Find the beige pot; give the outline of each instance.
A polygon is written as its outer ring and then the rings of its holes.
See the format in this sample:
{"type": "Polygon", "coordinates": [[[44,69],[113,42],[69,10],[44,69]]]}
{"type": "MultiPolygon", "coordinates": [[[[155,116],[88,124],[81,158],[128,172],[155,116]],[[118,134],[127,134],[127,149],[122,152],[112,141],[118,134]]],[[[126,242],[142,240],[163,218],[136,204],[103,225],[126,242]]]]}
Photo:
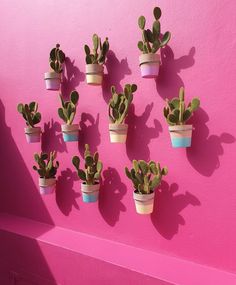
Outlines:
{"type": "Polygon", "coordinates": [[[150,214],[153,212],[154,198],[155,192],[153,192],[149,194],[141,194],[134,192],[133,193],[133,197],[135,202],[136,210],[138,214],[150,214]]]}
{"type": "Polygon", "coordinates": [[[88,203],[96,202],[98,200],[100,185],[100,183],[97,183],[93,185],[88,185],[84,183],[81,183],[81,189],[83,200],[83,202],[88,203]]]}
{"type": "Polygon", "coordinates": [[[40,193],[41,195],[45,195],[54,193],[56,186],[56,178],[39,178],[39,183],[40,193]]]}
{"type": "Polygon", "coordinates": [[[127,136],[128,126],[127,124],[109,124],[110,142],[113,143],[126,143],[127,136]]]}
{"type": "Polygon", "coordinates": [[[94,85],[100,85],[102,84],[103,76],[103,72],[104,68],[103,65],[97,64],[86,64],[86,78],[87,84],[94,85]]]}
{"type": "Polygon", "coordinates": [[[60,89],[61,79],[61,74],[59,73],[54,72],[56,71],[49,71],[51,72],[47,72],[44,74],[44,78],[46,85],[46,89],[49,90],[58,90],[60,89]]]}
{"type": "Polygon", "coordinates": [[[25,128],[24,129],[25,133],[27,142],[30,143],[40,142],[41,134],[41,128],[39,127],[27,127],[25,128]]]}

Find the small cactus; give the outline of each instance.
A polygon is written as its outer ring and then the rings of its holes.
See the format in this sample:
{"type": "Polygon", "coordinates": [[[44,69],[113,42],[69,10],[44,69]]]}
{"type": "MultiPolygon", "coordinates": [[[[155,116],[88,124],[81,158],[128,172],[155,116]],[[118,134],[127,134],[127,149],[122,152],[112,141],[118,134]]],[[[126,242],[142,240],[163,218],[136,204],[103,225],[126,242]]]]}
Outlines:
{"type": "Polygon", "coordinates": [[[124,89],[123,93],[117,93],[115,88],[113,85],[111,88],[112,97],[109,102],[109,116],[111,123],[119,124],[123,124],[128,113],[129,107],[132,102],[133,98],[133,94],[137,89],[137,85],[133,84],[126,84],[124,88],[124,89]]]}
{"type": "Polygon", "coordinates": [[[197,110],[200,105],[200,101],[198,97],[193,98],[191,102],[187,105],[187,109],[184,101],[184,89],[182,86],[179,90],[179,97],[175,97],[171,100],[166,99],[166,104],[168,104],[164,108],[163,112],[168,124],[171,125],[184,125],[187,121],[192,115],[195,110],[197,110]]]}
{"type": "Polygon", "coordinates": [[[133,160],[133,169],[132,167],[130,171],[127,167],[125,167],[125,171],[126,175],[132,182],[136,192],[140,194],[149,194],[153,192],[160,184],[163,176],[167,175],[168,171],[167,167],[161,168],[160,163],[157,163],[153,161],[151,161],[148,163],[143,160],[133,160]]]}
{"type": "Polygon", "coordinates": [[[154,14],[155,21],[153,22],[152,31],[149,29],[145,29],[146,20],[144,16],[140,16],[138,20],[138,25],[139,27],[142,31],[142,41],[138,41],[138,46],[139,50],[143,52],[144,54],[151,53],[155,53],[161,48],[165,46],[169,42],[171,35],[172,34],[168,31],[163,34],[163,36],[161,36],[160,26],[160,22],[159,20],[161,16],[161,10],[159,7],[155,7],[153,11],[153,16],[154,14]]]}
{"type": "Polygon", "coordinates": [[[99,155],[97,151],[93,154],[91,154],[88,143],[85,146],[84,161],[85,159],[85,170],[80,169],[80,159],[77,155],[72,158],[72,162],[75,167],[77,171],[78,177],[88,185],[93,185],[97,183],[101,177],[101,174],[103,166],[102,162],[99,159],[99,155]]]}
{"type": "Polygon", "coordinates": [[[44,178],[46,179],[51,178],[55,178],[57,171],[57,170],[59,166],[59,162],[57,160],[54,164],[54,160],[56,159],[56,151],[52,151],[54,152],[50,152],[49,155],[47,153],[43,153],[41,152],[40,154],[36,153],[34,154],[34,158],[38,165],[38,168],[37,166],[33,166],[33,169],[39,173],[40,178],[44,178]]]}
{"type": "Polygon", "coordinates": [[[22,115],[26,122],[26,125],[30,127],[33,127],[41,121],[41,115],[38,111],[38,103],[34,102],[30,102],[32,103],[26,104],[19,103],[17,107],[18,112],[22,115]]]}
{"type": "Polygon", "coordinates": [[[93,49],[91,53],[89,46],[87,45],[84,46],[85,53],[86,55],[86,59],[85,57],[86,64],[104,64],[104,63],[106,59],[106,55],[109,49],[109,44],[107,36],[102,44],[101,42],[101,38],[99,38],[97,34],[94,34],[92,38],[93,44],[93,49]]]}
{"type": "Polygon", "coordinates": [[[58,110],[58,114],[61,119],[68,125],[70,125],[72,124],[75,117],[77,105],[79,99],[79,95],[77,91],[76,92],[75,90],[71,92],[70,97],[70,101],[64,101],[61,94],[59,95],[60,97],[62,108],[61,106],[58,110]]]}
{"type": "Polygon", "coordinates": [[[65,55],[63,51],[61,50],[60,49],[60,44],[56,44],[56,47],[51,50],[50,52],[49,63],[51,68],[57,73],[62,73],[63,69],[62,66],[65,60],[65,55]]]}

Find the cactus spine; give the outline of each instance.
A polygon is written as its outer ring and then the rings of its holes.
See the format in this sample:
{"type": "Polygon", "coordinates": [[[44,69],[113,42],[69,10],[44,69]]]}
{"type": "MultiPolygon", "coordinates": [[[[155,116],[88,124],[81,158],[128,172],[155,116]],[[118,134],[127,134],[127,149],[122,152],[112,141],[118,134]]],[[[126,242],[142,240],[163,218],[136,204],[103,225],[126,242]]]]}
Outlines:
{"type": "Polygon", "coordinates": [[[58,110],[58,114],[61,119],[68,125],[70,125],[72,124],[75,117],[77,105],[79,99],[79,95],[77,91],[76,92],[75,90],[71,92],[70,97],[70,101],[64,101],[61,94],[59,95],[60,97],[62,108],[61,106],[58,110]]]}
{"type": "Polygon", "coordinates": [[[19,103],[17,107],[18,112],[22,115],[26,122],[26,125],[33,128],[33,127],[41,121],[41,115],[38,111],[38,103],[34,102],[29,103],[31,104],[25,104],[19,103]]]}
{"type": "Polygon", "coordinates": [[[50,52],[49,63],[51,68],[57,73],[62,73],[63,69],[62,66],[65,60],[65,55],[63,51],[61,50],[60,49],[60,44],[56,44],[56,47],[51,50],[50,52]]]}
{"type": "Polygon", "coordinates": [[[36,153],[34,154],[34,158],[38,165],[38,168],[37,166],[33,166],[33,169],[39,173],[40,178],[44,178],[46,179],[51,178],[55,178],[57,171],[57,170],[59,166],[59,162],[57,160],[54,164],[54,160],[56,159],[56,151],[52,151],[54,152],[50,152],[49,155],[47,153],[43,153],[41,152],[40,154],[36,153]]]}

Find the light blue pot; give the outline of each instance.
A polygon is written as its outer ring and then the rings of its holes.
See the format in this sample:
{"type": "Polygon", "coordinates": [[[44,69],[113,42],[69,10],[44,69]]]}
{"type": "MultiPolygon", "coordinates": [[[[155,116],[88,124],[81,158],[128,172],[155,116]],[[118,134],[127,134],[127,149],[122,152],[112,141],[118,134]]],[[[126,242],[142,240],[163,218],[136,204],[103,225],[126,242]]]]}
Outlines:
{"type": "Polygon", "coordinates": [[[101,184],[97,183],[94,185],[88,185],[84,183],[81,183],[81,187],[83,202],[88,203],[93,203],[98,201],[99,191],[100,185],[101,184]]]}
{"type": "Polygon", "coordinates": [[[71,142],[78,141],[79,139],[79,126],[78,124],[68,125],[64,124],[66,125],[61,125],[61,127],[63,135],[63,140],[66,142],[71,142]]]}

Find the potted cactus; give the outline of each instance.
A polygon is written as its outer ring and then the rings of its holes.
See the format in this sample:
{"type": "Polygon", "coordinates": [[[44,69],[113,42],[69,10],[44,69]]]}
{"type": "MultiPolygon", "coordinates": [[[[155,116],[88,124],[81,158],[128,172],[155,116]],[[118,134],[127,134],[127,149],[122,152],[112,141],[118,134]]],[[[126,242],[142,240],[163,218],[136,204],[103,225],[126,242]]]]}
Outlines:
{"type": "Polygon", "coordinates": [[[38,103],[34,102],[29,103],[31,104],[25,104],[19,103],[17,107],[18,112],[22,115],[26,122],[27,127],[24,129],[26,137],[27,142],[30,143],[40,142],[41,132],[41,128],[39,127],[35,127],[35,125],[39,123],[41,120],[41,115],[38,111],[38,103]]]}
{"type": "Polygon", "coordinates": [[[75,167],[77,171],[78,177],[83,181],[81,184],[81,188],[83,200],[83,202],[87,203],[96,202],[98,199],[99,192],[100,186],[100,182],[101,174],[103,166],[102,162],[99,160],[99,156],[98,152],[91,154],[88,143],[85,146],[84,161],[85,159],[85,168],[83,171],[80,167],[80,160],[78,156],[74,156],[72,159],[72,162],[75,167]]]}
{"type": "Polygon", "coordinates": [[[38,165],[38,167],[33,165],[33,169],[37,171],[39,175],[39,184],[40,194],[43,195],[50,194],[54,192],[56,187],[56,177],[57,170],[59,166],[59,162],[58,161],[54,162],[56,158],[56,151],[54,151],[49,153],[49,155],[46,153],[42,153],[38,154],[36,153],[34,154],[34,158],[38,165]]]}
{"type": "Polygon", "coordinates": [[[103,66],[104,63],[106,59],[106,55],[109,49],[109,45],[108,38],[105,38],[105,42],[101,43],[101,38],[99,38],[97,34],[94,34],[92,38],[93,44],[93,50],[91,53],[89,46],[85,44],[84,48],[86,56],[85,61],[86,59],[86,76],[87,84],[94,85],[102,85],[104,67],[103,66]]]}
{"type": "Polygon", "coordinates": [[[137,85],[133,84],[126,84],[123,93],[117,93],[117,92],[114,86],[111,87],[112,98],[110,99],[109,104],[109,116],[110,122],[109,126],[110,140],[113,143],[124,143],[126,142],[128,126],[129,125],[125,124],[125,119],[128,113],[129,107],[132,102],[133,98],[133,94],[137,89],[137,85]]]}
{"type": "Polygon", "coordinates": [[[161,168],[160,164],[153,161],[151,161],[148,163],[143,160],[133,160],[133,167],[130,171],[126,166],[125,168],[125,172],[128,178],[132,181],[134,189],[133,196],[135,203],[137,213],[142,214],[151,214],[153,211],[154,200],[155,190],[160,184],[163,176],[167,175],[168,171],[167,167],[161,168]]]}
{"type": "Polygon", "coordinates": [[[45,81],[47,90],[58,90],[60,89],[61,79],[62,79],[61,76],[63,69],[62,67],[65,60],[65,55],[63,51],[61,50],[60,49],[60,44],[57,44],[55,48],[53,48],[50,52],[49,63],[51,70],[51,71],[45,73],[44,76],[45,81]]]}
{"type": "Polygon", "coordinates": [[[159,73],[160,61],[161,61],[160,54],[161,48],[165,46],[169,42],[171,35],[170,31],[165,32],[161,37],[160,24],[160,18],[162,13],[160,7],[155,7],[153,11],[155,21],[153,22],[152,31],[149,29],[145,29],[146,20],[144,16],[140,16],[138,20],[138,25],[142,32],[142,41],[138,41],[138,48],[142,53],[139,57],[139,63],[141,71],[142,78],[153,78],[157,77],[159,73]]]}
{"type": "Polygon", "coordinates": [[[198,97],[193,98],[191,102],[186,106],[184,100],[184,89],[182,86],[179,90],[179,97],[176,97],[171,100],[166,100],[166,106],[163,111],[167,122],[169,125],[169,129],[172,145],[172,146],[176,148],[183,147],[183,148],[191,146],[192,130],[193,128],[191,124],[186,125],[186,123],[193,113],[200,105],[200,101],[198,97]]]}
{"type": "Polygon", "coordinates": [[[72,124],[75,117],[78,100],[79,100],[79,96],[78,92],[74,90],[74,91],[71,92],[70,97],[70,101],[64,101],[61,94],[59,95],[61,100],[61,106],[58,110],[58,113],[59,117],[66,123],[61,125],[62,132],[63,134],[63,138],[65,142],[78,141],[78,137],[79,125],[77,124],[72,124]]]}

